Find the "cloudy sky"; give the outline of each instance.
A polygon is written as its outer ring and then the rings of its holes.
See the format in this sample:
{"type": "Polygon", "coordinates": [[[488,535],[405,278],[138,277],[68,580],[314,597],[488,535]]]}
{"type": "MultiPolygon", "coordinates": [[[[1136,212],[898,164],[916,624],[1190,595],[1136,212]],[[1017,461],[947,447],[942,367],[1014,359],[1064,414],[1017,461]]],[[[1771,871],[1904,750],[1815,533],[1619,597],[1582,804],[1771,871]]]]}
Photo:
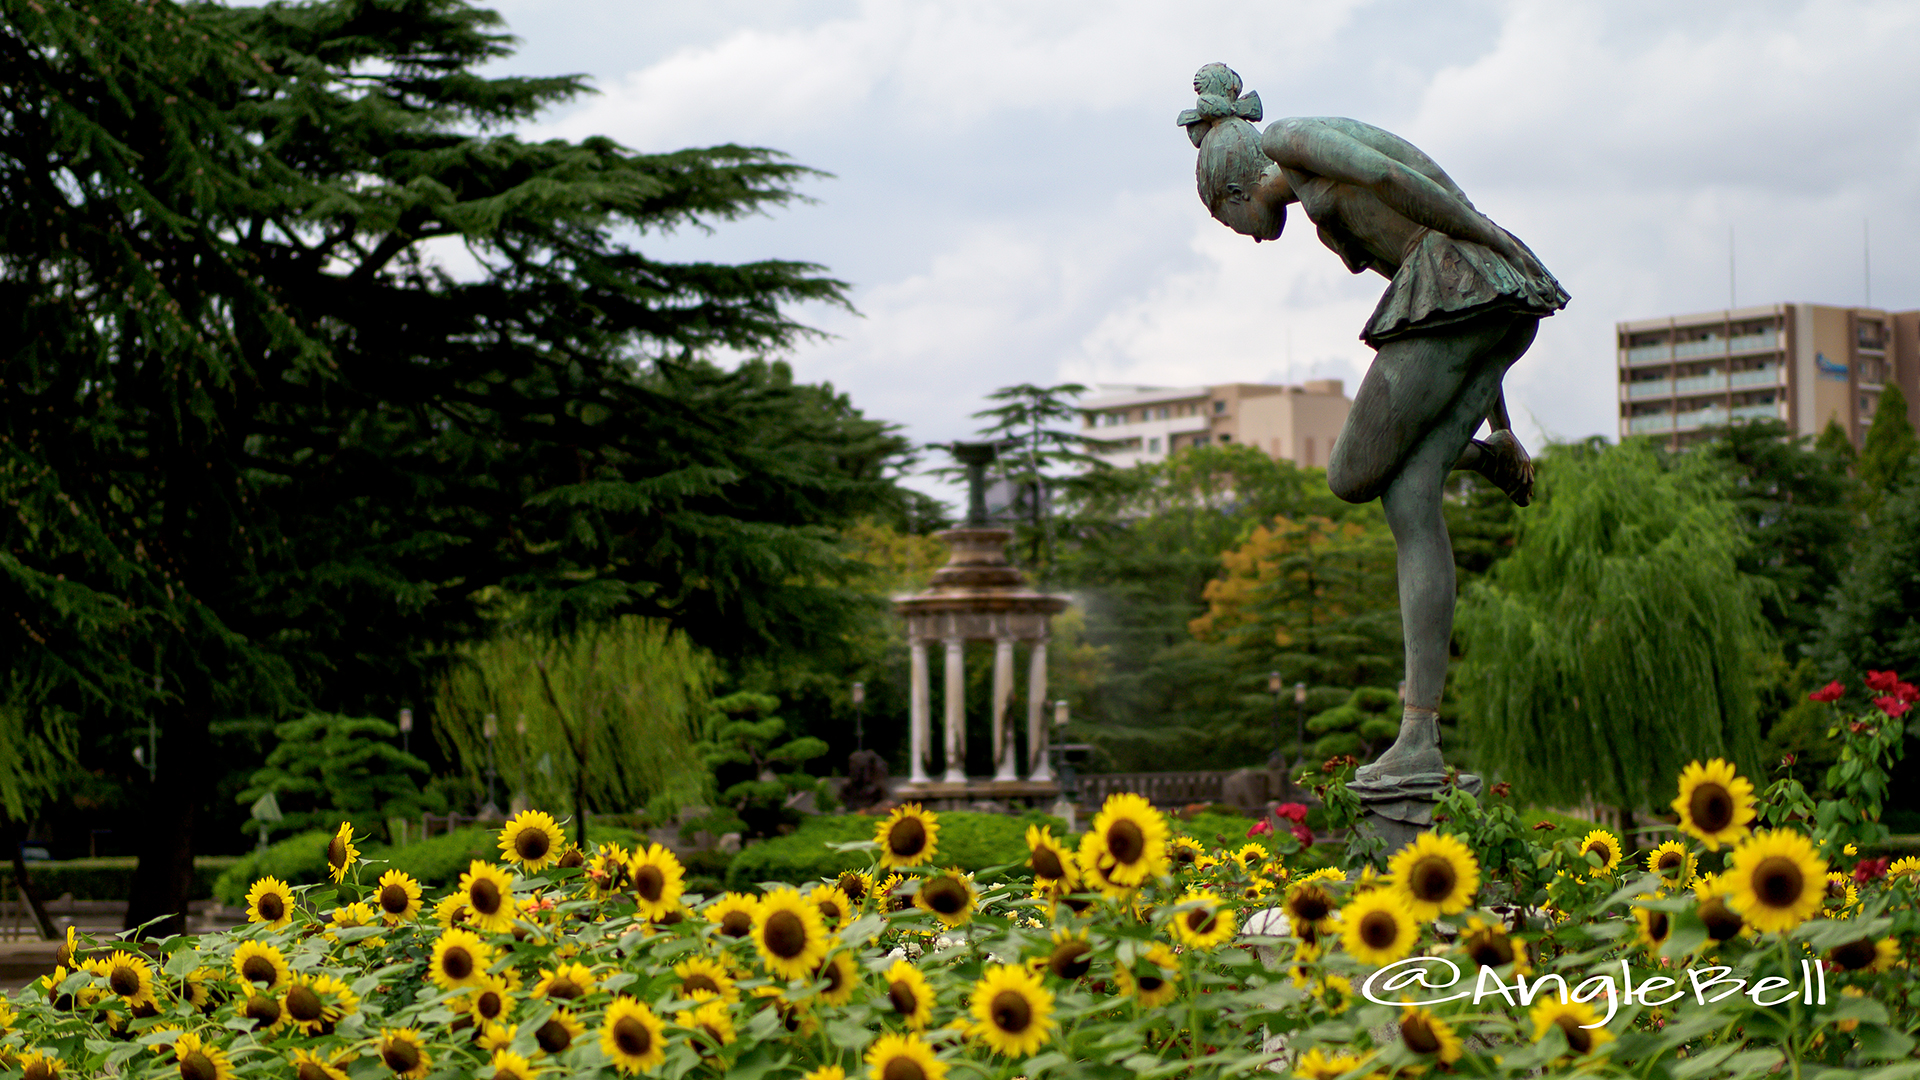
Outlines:
{"type": "Polygon", "coordinates": [[[1344,0],[1217,5],[1031,0],[495,0],[523,48],[496,73],[588,73],[600,92],[547,115],[532,136],[604,134],[645,152],[728,142],[774,147],[833,176],[804,186],[816,202],[743,223],[648,240],[650,252],[683,260],[814,260],[851,284],[859,315],[812,309],[801,316],[832,336],[791,356],[802,378],[829,381],[921,442],[966,435],[984,393],[1015,382],[1190,384],[1339,376],[1352,392],[1371,354],[1356,338],[1385,281],[1349,275],[1298,216],[1279,243],[1256,245],[1211,221],[1193,190],[1194,151],[1175,122],[1201,63],[1226,61],[1263,97],[1267,117],[1344,114],[1400,133],[1439,161],[1486,214],[1528,242],[1574,296],[1508,378],[1509,398],[1524,440],[1615,434],[1614,321],[1728,306],[1730,233],[1737,303],[1797,301],[1920,307],[1913,241],[1920,235],[1920,3],[1421,2],[1344,0]]]}

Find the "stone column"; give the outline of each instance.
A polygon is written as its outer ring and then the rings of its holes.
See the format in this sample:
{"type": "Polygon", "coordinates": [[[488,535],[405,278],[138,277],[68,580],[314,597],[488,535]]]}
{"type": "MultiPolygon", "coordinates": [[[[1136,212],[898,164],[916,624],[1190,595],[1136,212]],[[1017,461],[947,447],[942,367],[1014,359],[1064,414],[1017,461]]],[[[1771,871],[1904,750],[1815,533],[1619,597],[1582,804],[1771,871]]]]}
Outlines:
{"type": "Polygon", "coordinates": [[[1039,782],[1051,782],[1054,778],[1051,772],[1049,753],[1050,719],[1047,700],[1047,641],[1043,637],[1032,644],[1030,655],[1027,700],[1027,712],[1029,779],[1039,782]]]}
{"type": "Polygon", "coordinates": [[[927,763],[930,739],[930,687],[928,654],[929,642],[917,639],[910,643],[911,663],[910,692],[910,783],[927,783],[927,763]]]}
{"type": "Polygon", "coordinates": [[[996,763],[994,777],[995,781],[1010,781],[1018,779],[1016,728],[1011,724],[1009,714],[1014,688],[1014,662],[1015,640],[1008,635],[996,639],[993,679],[993,745],[996,763]]]}
{"type": "Polygon", "coordinates": [[[964,782],[966,778],[965,743],[964,662],[964,640],[955,638],[945,640],[945,677],[944,706],[945,730],[945,765],[944,780],[951,782],[964,782]]]}

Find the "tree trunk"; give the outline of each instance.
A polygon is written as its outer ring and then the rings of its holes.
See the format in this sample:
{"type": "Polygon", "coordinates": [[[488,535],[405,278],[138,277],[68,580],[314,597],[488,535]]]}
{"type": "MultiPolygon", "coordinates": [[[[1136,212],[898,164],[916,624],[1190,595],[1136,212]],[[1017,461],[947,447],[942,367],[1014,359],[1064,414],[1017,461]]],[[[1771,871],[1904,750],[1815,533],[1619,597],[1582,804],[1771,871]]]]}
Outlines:
{"type": "Polygon", "coordinates": [[[22,851],[22,842],[16,837],[11,850],[13,874],[17,889],[31,910],[37,928],[43,940],[54,940],[59,936],[30,877],[22,851]]]}
{"type": "Polygon", "coordinates": [[[210,789],[213,778],[207,773],[209,713],[199,702],[189,702],[171,707],[163,725],[159,767],[151,793],[125,924],[130,928],[164,916],[168,917],[150,930],[160,936],[186,932],[186,916],[194,885],[193,836],[197,807],[210,789]]]}

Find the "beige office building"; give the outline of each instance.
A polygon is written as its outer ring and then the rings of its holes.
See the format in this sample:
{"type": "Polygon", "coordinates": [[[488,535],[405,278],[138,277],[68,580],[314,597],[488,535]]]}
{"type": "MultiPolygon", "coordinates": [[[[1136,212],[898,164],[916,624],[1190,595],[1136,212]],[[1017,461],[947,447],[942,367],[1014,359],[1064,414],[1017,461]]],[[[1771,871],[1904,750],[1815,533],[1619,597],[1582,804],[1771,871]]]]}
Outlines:
{"type": "Polygon", "coordinates": [[[1675,447],[1700,439],[1710,428],[1740,420],[1780,419],[1795,433],[1816,436],[1835,418],[1858,447],[1871,423],[1884,388],[1896,383],[1907,398],[1910,419],[1920,419],[1920,311],[1898,312],[1797,303],[1753,307],[1617,323],[1619,434],[1665,437],[1675,447]]]}
{"type": "Polygon", "coordinates": [[[1117,467],[1164,460],[1183,449],[1212,444],[1244,443],[1302,466],[1325,466],[1351,405],[1340,380],[1308,380],[1298,386],[1242,383],[1195,387],[1101,386],[1078,402],[1086,434],[1106,441],[1107,448],[1094,451],[1117,467]]]}

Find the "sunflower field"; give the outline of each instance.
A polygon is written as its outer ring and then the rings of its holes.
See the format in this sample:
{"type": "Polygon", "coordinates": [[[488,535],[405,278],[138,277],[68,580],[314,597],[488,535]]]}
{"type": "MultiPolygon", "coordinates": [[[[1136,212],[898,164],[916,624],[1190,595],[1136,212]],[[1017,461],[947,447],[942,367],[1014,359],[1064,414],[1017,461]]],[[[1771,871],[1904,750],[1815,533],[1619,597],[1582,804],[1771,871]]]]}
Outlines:
{"type": "MultiPolygon", "coordinates": [[[[1920,992],[1909,971],[1920,926],[1920,859],[1865,858],[1901,725],[1886,708],[1834,724],[1854,770],[1835,781],[1845,798],[1817,802],[1789,779],[1761,791],[1724,761],[1695,762],[1679,780],[1674,839],[1638,854],[1601,829],[1579,837],[1520,830],[1500,798],[1446,801],[1437,828],[1376,867],[1293,869],[1266,844],[1203,845],[1135,795],[1114,795],[1079,838],[1030,827],[1025,865],[976,876],[942,866],[939,815],[905,804],[856,845],[868,866],[805,886],[698,897],[667,849],[573,848],[548,814],[523,812],[501,829],[498,860],[474,860],[456,886],[432,897],[404,872],[362,860],[350,825],[324,845],[331,881],[295,888],[265,877],[248,889],[246,926],[198,937],[89,939],[69,932],[57,970],[0,1005],[0,1069],[26,1080],[119,1076],[131,1080],[501,1080],[726,1077],[730,1080],[1011,1080],[1016,1077],[1222,1077],[1278,1073],[1309,1077],[1614,1075],[1678,1080],[1767,1074],[1895,1080],[1920,1073],[1914,1040],[1920,992]]],[[[1322,777],[1330,810],[1349,805],[1339,770],[1322,777]]]]}

